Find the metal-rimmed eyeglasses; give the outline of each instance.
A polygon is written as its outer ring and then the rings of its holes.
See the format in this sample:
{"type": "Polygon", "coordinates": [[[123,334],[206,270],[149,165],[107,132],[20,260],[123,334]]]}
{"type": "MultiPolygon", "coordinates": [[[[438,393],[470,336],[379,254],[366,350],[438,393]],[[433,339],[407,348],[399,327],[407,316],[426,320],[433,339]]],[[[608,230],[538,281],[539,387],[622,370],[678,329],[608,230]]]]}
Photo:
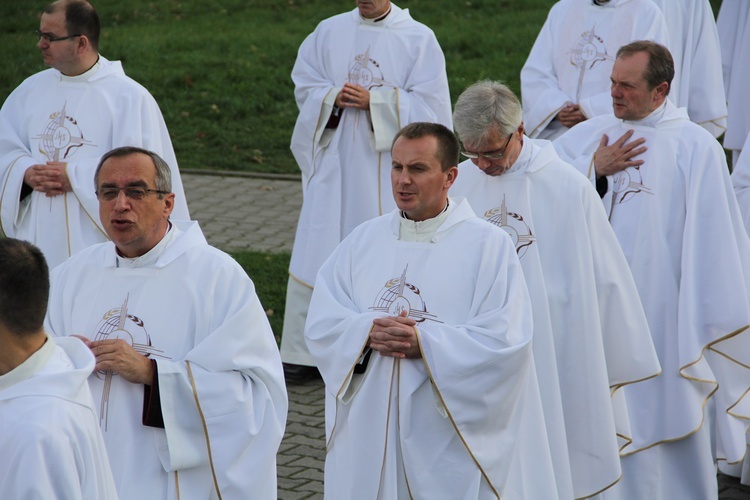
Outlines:
{"type": "Polygon", "coordinates": [[[140,187],[127,186],[129,187],[121,187],[117,188],[113,187],[108,187],[97,190],[95,193],[99,201],[113,201],[119,196],[119,192],[123,191],[128,199],[136,201],[143,200],[148,193],[156,193],[162,195],[169,194],[169,192],[160,190],[140,187]]]}
{"type": "Polygon", "coordinates": [[[496,152],[501,150],[495,150],[495,152],[491,152],[485,153],[477,153],[466,151],[462,149],[461,154],[467,158],[472,159],[476,159],[483,158],[490,161],[494,160],[498,160],[502,159],[505,155],[507,148],[512,137],[514,132],[512,132],[509,136],[504,146],[501,148],[502,152],[498,153],[496,152]]]}
{"type": "Polygon", "coordinates": [[[43,38],[50,43],[71,39],[76,37],[83,36],[80,34],[75,34],[61,37],[57,37],[48,33],[44,33],[37,29],[34,32],[38,40],[41,40],[43,38]]]}

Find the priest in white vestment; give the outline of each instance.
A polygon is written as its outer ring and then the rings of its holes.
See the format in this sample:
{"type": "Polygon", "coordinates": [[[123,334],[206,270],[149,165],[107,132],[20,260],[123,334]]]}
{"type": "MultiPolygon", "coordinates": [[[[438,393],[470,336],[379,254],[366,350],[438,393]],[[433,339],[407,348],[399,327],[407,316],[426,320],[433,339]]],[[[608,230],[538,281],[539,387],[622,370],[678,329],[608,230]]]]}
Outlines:
{"type": "Polygon", "coordinates": [[[0,374],[0,496],[5,499],[50,499],[55,498],[77,500],[93,499],[114,500],[118,498],[87,380],[94,368],[94,357],[80,340],[72,338],[54,340],[43,331],[43,324],[49,293],[49,271],[41,251],[30,243],[3,237],[0,241],[0,374]]]}
{"type": "Polygon", "coordinates": [[[326,383],[326,431],[325,498],[501,498],[505,499],[558,498],[531,351],[532,311],[521,268],[510,238],[502,230],[477,219],[466,200],[448,198],[448,191],[457,174],[458,144],[452,132],[441,124],[413,123],[397,134],[392,151],[392,190],[398,209],[361,225],[339,245],[318,273],[305,332],[306,341],[326,383]]]}
{"type": "Polygon", "coordinates": [[[723,77],[728,108],[727,129],[724,138],[723,144],[725,148],[732,151],[732,161],[736,165],[745,140],[750,131],[750,101],[747,97],[750,74],[750,3],[746,0],[722,0],[717,20],[722,57],[723,77]]]}
{"type": "Polygon", "coordinates": [[[731,178],[734,190],[747,232],[750,234],[750,147],[750,133],[749,133],[743,146],[742,150],[744,153],[740,154],[737,162],[732,170],[731,178]]]}
{"type": "Polygon", "coordinates": [[[53,272],[50,304],[46,324],[49,332],[58,336],[76,335],[85,338],[97,360],[94,374],[89,379],[120,499],[157,499],[277,498],[275,457],[285,428],[287,397],[278,349],[263,308],[245,271],[229,256],[207,244],[197,222],[169,220],[175,194],[169,190],[169,167],[155,153],[136,148],[118,148],[104,156],[96,175],[100,217],[112,241],[80,251],[53,272]]]}
{"type": "Polygon", "coordinates": [[[553,139],[581,121],[613,112],[609,95],[609,78],[617,49],[632,40],[647,39],[668,44],[668,32],[661,10],[650,0],[561,0],[552,7],[520,73],[524,118],[529,137],[553,139]]]}
{"type": "Polygon", "coordinates": [[[534,354],[560,498],[587,498],[614,485],[621,478],[620,451],[627,449],[632,439],[621,387],[659,375],[660,367],[636,287],[615,235],[602,210],[599,196],[584,176],[559,158],[550,142],[526,137],[520,101],[507,86],[497,82],[483,81],[470,86],[457,99],[453,119],[468,160],[459,165],[459,175],[451,194],[465,197],[479,216],[505,230],[513,238],[531,297],[534,316],[534,354]]]}
{"type": "Polygon", "coordinates": [[[98,54],[99,18],[93,7],[83,0],[64,0],[50,4],[41,16],[38,46],[49,68],[28,78],[8,96],[0,112],[0,234],[30,241],[43,250],[51,269],[81,249],[108,239],[98,217],[98,204],[92,188],[94,172],[100,157],[114,147],[132,145],[156,151],[166,159],[172,171],[173,187],[177,197],[173,218],[189,220],[188,209],[171,141],[160,111],[154,99],[145,88],[126,76],[119,61],[109,61],[98,54]],[[68,11],[76,13],[68,20],[68,11]]]}
{"type": "Polygon", "coordinates": [[[633,436],[633,443],[624,451],[622,481],[603,494],[607,498],[699,498],[717,498],[716,470],[712,447],[718,461],[737,462],[746,455],[745,432],[750,414],[747,392],[750,387],[750,337],[747,330],[750,319],[748,284],[750,280],[750,246],[730,182],[724,152],[715,139],[704,129],[689,121],[686,111],[666,100],[675,66],[666,47],[642,40],[621,48],[612,73],[613,115],[600,117],[578,125],[553,143],[559,154],[596,182],[603,193],[603,205],[633,273],[662,367],[662,375],[624,388],[633,436]],[[645,142],[635,150],[615,139],[625,136],[645,142]]]}
{"type": "Polygon", "coordinates": [[[705,128],[715,137],[721,136],[727,129],[727,106],[723,91],[724,87],[721,63],[721,51],[719,43],[719,36],[712,8],[708,0],[653,0],[662,10],[669,34],[669,49],[673,56],[678,74],[670,92],[670,98],[677,106],[686,108],[690,119],[705,128]]]}
{"type": "MultiPolygon", "coordinates": [[[[746,231],[750,234],[750,135],[749,133],[731,174],[731,180],[745,227],[746,231]]],[[[750,485],[750,461],[746,455],[744,462],[735,464],[719,463],[719,467],[722,472],[733,476],[741,478],[742,484],[750,485]]],[[[750,433],[747,438],[750,447],[750,433]]]]}
{"type": "Polygon", "coordinates": [[[303,335],[305,318],[317,271],[339,242],[362,222],[390,211],[395,206],[389,190],[390,148],[395,133],[406,124],[418,121],[438,122],[451,127],[451,104],[443,54],[434,34],[429,28],[413,19],[407,9],[402,9],[387,0],[358,2],[358,8],[322,21],[301,45],[292,75],[295,86],[295,98],[300,111],[292,137],[291,148],[302,174],[303,201],[292,253],[281,350],[286,372],[291,376],[291,365],[313,366],[314,362],[306,348],[303,335]]]}

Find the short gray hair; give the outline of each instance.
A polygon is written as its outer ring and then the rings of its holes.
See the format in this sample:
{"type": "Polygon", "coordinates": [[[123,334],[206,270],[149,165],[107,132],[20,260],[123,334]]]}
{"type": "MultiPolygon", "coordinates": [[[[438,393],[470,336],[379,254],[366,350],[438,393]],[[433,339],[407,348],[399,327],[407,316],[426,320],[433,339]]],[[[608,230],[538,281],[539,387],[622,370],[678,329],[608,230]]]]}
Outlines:
{"type": "MultiPolygon", "coordinates": [[[[171,171],[169,165],[157,154],[151,151],[141,148],[130,146],[125,146],[116,148],[103,155],[99,162],[95,173],[94,182],[94,188],[98,191],[98,176],[103,165],[108,159],[113,158],[124,157],[136,154],[143,154],[151,158],[156,170],[155,186],[157,190],[172,193],[171,178],[171,171]]],[[[158,194],[159,198],[163,198],[164,195],[158,194]]]]}
{"type": "Polygon", "coordinates": [[[476,144],[487,142],[492,134],[508,135],[514,132],[521,125],[523,118],[521,103],[513,92],[505,85],[499,82],[488,80],[484,80],[476,83],[467,88],[459,97],[455,105],[453,116],[454,127],[462,142],[476,144]]]}

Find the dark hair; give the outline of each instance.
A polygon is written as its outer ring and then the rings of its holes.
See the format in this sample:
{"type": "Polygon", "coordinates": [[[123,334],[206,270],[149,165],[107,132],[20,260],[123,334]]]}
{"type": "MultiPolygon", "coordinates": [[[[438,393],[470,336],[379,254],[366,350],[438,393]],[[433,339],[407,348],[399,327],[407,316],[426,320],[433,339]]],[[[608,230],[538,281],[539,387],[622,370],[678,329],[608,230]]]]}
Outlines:
{"type": "Polygon", "coordinates": [[[398,138],[403,137],[407,139],[417,139],[430,136],[436,138],[438,143],[437,156],[440,162],[442,171],[447,171],[449,168],[458,164],[460,147],[457,139],[454,133],[449,129],[443,125],[437,123],[421,122],[416,122],[403,127],[395,136],[392,143],[391,150],[398,138]]]}
{"type": "MultiPolygon", "coordinates": [[[[158,191],[172,192],[171,171],[168,164],[157,154],[151,151],[141,148],[132,146],[123,146],[111,150],[102,156],[96,168],[94,179],[94,188],[98,191],[98,180],[100,171],[103,165],[108,159],[124,157],[136,154],[142,154],[150,157],[156,170],[155,184],[158,191]]],[[[158,194],[159,198],[163,198],[164,194],[158,194]]]]}
{"type": "Polygon", "coordinates": [[[27,335],[36,333],[43,329],[43,324],[49,297],[49,271],[45,258],[39,249],[28,242],[10,238],[0,238],[0,323],[16,335],[27,335]]]}
{"type": "Polygon", "coordinates": [[[646,52],[649,56],[649,61],[644,75],[650,90],[654,88],[663,82],[668,84],[666,95],[668,95],[671,88],[671,84],[675,74],[674,62],[671,54],[666,47],[655,42],[647,40],[639,40],[620,47],[617,53],[617,58],[624,56],[631,56],[639,52],[646,52]]]}
{"type": "Polygon", "coordinates": [[[69,35],[76,34],[85,35],[88,39],[93,49],[98,52],[98,47],[101,30],[101,24],[99,16],[94,7],[88,2],[84,0],[59,0],[47,6],[43,13],[48,14],[52,14],[62,9],[65,14],[66,28],[69,35]]]}

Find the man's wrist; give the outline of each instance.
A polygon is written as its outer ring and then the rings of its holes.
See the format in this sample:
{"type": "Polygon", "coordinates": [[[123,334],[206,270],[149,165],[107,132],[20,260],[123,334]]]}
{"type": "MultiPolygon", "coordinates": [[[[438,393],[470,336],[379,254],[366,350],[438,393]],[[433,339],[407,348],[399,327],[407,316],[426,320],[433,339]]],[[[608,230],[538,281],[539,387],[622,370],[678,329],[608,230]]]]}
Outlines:
{"type": "Polygon", "coordinates": [[[602,177],[597,177],[595,186],[598,193],[600,197],[604,197],[608,190],[608,180],[606,176],[600,176],[602,177]]]}

